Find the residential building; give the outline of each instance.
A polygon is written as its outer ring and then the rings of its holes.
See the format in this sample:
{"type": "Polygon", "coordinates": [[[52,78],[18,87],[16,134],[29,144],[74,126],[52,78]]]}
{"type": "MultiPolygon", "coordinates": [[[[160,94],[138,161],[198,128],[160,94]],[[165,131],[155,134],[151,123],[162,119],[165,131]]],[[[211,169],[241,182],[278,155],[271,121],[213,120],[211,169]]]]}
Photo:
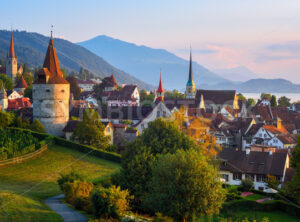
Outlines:
{"type": "Polygon", "coordinates": [[[82,91],[91,92],[92,92],[95,84],[95,82],[91,80],[81,80],[77,79],[77,83],[79,87],[80,87],[82,91]]]}

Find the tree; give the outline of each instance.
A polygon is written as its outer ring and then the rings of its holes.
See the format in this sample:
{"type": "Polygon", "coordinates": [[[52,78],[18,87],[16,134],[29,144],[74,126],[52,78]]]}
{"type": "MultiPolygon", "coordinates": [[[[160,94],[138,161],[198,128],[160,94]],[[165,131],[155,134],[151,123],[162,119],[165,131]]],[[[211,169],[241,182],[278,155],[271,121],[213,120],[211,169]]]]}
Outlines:
{"type": "Polygon", "coordinates": [[[40,120],[36,118],[33,122],[30,127],[31,130],[34,131],[42,133],[46,133],[46,131],[44,127],[40,121],[40,120]]]}
{"type": "Polygon", "coordinates": [[[30,99],[32,99],[32,87],[29,87],[25,89],[24,92],[24,97],[26,97],[30,99]]]}
{"type": "Polygon", "coordinates": [[[276,177],[268,174],[267,176],[267,180],[265,180],[265,183],[267,183],[267,187],[270,188],[277,190],[280,183],[278,183],[280,182],[276,180],[276,177]]]}
{"type": "Polygon", "coordinates": [[[0,129],[3,129],[9,126],[14,123],[15,119],[15,115],[14,114],[10,112],[0,111],[0,129]]]}
{"type": "Polygon", "coordinates": [[[291,105],[290,102],[291,99],[288,98],[284,96],[283,96],[279,98],[278,101],[278,105],[281,107],[289,107],[291,105]]]}
{"type": "Polygon", "coordinates": [[[180,149],[196,148],[194,142],[186,135],[178,129],[174,123],[159,118],[149,124],[148,128],[132,143],[128,144],[125,150],[122,154],[122,161],[120,173],[115,176],[114,180],[124,189],[128,189],[135,197],[138,205],[142,195],[148,191],[147,184],[150,180],[152,175],[151,166],[153,162],[158,154],[173,153],[180,149]]]}
{"type": "Polygon", "coordinates": [[[80,122],[78,124],[74,131],[73,135],[73,139],[79,141],[80,143],[90,145],[100,149],[106,149],[109,145],[109,139],[108,137],[104,135],[105,126],[101,123],[100,119],[100,115],[96,111],[92,109],[87,109],[89,110],[85,110],[83,116],[83,120],[80,122]]]}
{"type": "Polygon", "coordinates": [[[184,94],[179,92],[178,90],[174,89],[173,91],[169,91],[165,92],[165,97],[168,98],[176,99],[177,98],[185,98],[185,95],[184,94]]]}
{"type": "Polygon", "coordinates": [[[6,90],[12,90],[13,88],[13,84],[11,79],[4,74],[0,74],[0,81],[1,79],[3,83],[6,90]]]}
{"type": "Polygon", "coordinates": [[[250,106],[255,106],[256,105],[256,101],[252,98],[248,98],[247,103],[247,107],[250,106]]]}
{"type": "Polygon", "coordinates": [[[291,162],[291,166],[295,169],[295,172],[292,179],[288,184],[287,189],[286,187],[287,194],[289,197],[296,200],[299,205],[300,203],[300,135],[298,135],[297,140],[297,145],[294,150],[292,154],[291,162]]]}
{"type": "Polygon", "coordinates": [[[79,86],[78,87],[77,79],[73,76],[69,76],[65,79],[70,83],[70,91],[73,95],[75,100],[79,100],[80,98],[81,90],[79,86]]]}
{"type": "Polygon", "coordinates": [[[65,69],[63,68],[61,68],[61,72],[63,73],[63,77],[66,78],[68,77],[68,75],[65,69]]]}
{"type": "Polygon", "coordinates": [[[245,96],[241,93],[240,93],[237,95],[240,100],[245,101],[247,100],[245,96]]]}
{"type": "Polygon", "coordinates": [[[153,165],[152,170],[153,175],[150,184],[150,193],[145,197],[148,205],[155,212],[160,212],[166,216],[173,217],[177,221],[183,221],[192,220],[194,216],[218,214],[222,204],[226,198],[225,191],[222,187],[222,183],[218,180],[219,176],[218,171],[213,165],[209,164],[204,155],[200,152],[191,148],[190,150],[179,150],[174,154],[170,154],[160,155],[153,165]]]}
{"type": "Polygon", "coordinates": [[[148,92],[144,89],[140,91],[140,100],[142,105],[152,105],[153,101],[154,101],[155,95],[154,96],[153,92],[147,93],[148,92]]]}
{"type": "Polygon", "coordinates": [[[209,157],[215,157],[217,154],[221,149],[221,147],[217,144],[216,139],[215,137],[208,133],[209,127],[211,123],[211,121],[202,117],[186,117],[185,112],[186,114],[186,108],[182,107],[177,111],[175,111],[169,120],[173,122],[174,122],[181,132],[183,132],[189,136],[194,142],[197,146],[198,149],[202,150],[203,154],[204,154],[209,157]]]}
{"type": "Polygon", "coordinates": [[[95,86],[94,84],[93,90],[96,95],[96,98],[101,101],[102,99],[102,94],[104,90],[104,85],[102,84],[96,84],[95,86]]]}
{"type": "Polygon", "coordinates": [[[261,97],[260,95],[261,100],[264,100],[265,99],[270,101],[272,96],[270,93],[261,93],[261,97]]]}
{"type": "Polygon", "coordinates": [[[276,96],[274,95],[272,95],[270,102],[272,107],[277,107],[277,103],[276,96]]]}

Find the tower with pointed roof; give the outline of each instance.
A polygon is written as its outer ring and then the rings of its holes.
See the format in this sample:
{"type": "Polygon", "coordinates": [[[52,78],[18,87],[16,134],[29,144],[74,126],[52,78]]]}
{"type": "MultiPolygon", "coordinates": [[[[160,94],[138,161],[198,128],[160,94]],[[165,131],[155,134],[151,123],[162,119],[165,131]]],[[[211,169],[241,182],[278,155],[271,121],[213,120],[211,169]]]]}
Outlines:
{"type": "Polygon", "coordinates": [[[54,45],[52,34],[51,36],[48,47],[43,66],[36,74],[36,79],[33,85],[33,117],[34,119],[38,118],[46,129],[47,133],[58,136],[63,136],[63,129],[66,125],[69,119],[69,107],[70,89],[70,85],[68,81],[64,79],[63,74],[59,66],[59,62],[54,45]]]}
{"type": "Polygon", "coordinates": [[[189,77],[187,82],[186,87],[185,95],[187,99],[194,99],[196,95],[196,89],[195,84],[193,78],[192,61],[192,54],[190,50],[190,55],[189,72],[189,77]]]}
{"type": "Polygon", "coordinates": [[[156,101],[158,102],[162,101],[163,103],[164,99],[164,94],[165,90],[163,89],[161,77],[161,73],[160,72],[160,77],[159,86],[156,92],[156,101]]]}
{"type": "Polygon", "coordinates": [[[28,86],[23,76],[22,74],[18,81],[15,87],[15,90],[18,92],[24,93],[25,90],[28,86]]]}
{"type": "Polygon", "coordinates": [[[13,83],[14,83],[17,76],[18,70],[18,66],[17,57],[15,56],[14,45],[13,36],[13,32],[11,32],[10,49],[7,57],[6,70],[6,75],[10,78],[11,78],[13,83]]]}

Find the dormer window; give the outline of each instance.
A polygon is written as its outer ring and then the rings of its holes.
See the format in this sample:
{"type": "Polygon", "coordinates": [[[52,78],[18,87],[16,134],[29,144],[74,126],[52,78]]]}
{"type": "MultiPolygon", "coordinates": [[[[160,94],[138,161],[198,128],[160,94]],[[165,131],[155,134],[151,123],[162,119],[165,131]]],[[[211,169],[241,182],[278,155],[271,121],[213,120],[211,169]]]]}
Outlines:
{"type": "Polygon", "coordinates": [[[50,92],[50,89],[46,89],[46,92],[50,92]]]}

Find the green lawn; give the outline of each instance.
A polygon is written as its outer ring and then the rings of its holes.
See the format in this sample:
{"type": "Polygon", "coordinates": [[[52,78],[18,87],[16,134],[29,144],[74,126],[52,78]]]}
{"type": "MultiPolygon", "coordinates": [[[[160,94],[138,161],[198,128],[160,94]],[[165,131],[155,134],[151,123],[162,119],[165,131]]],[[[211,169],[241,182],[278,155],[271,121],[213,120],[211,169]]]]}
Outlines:
{"type": "Polygon", "coordinates": [[[257,200],[262,199],[267,197],[265,196],[260,194],[256,194],[254,193],[253,195],[249,195],[245,197],[243,197],[243,199],[256,201],[257,200]]]}
{"type": "Polygon", "coordinates": [[[43,204],[43,200],[51,196],[61,193],[57,184],[56,181],[60,173],[65,173],[69,172],[73,169],[80,173],[81,173],[91,180],[98,180],[102,176],[110,174],[119,169],[119,165],[115,163],[92,156],[86,156],[83,153],[63,147],[52,145],[49,149],[40,156],[32,160],[29,160],[23,163],[0,168],[0,221],[61,221],[60,217],[50,210],[43,204]]]}

